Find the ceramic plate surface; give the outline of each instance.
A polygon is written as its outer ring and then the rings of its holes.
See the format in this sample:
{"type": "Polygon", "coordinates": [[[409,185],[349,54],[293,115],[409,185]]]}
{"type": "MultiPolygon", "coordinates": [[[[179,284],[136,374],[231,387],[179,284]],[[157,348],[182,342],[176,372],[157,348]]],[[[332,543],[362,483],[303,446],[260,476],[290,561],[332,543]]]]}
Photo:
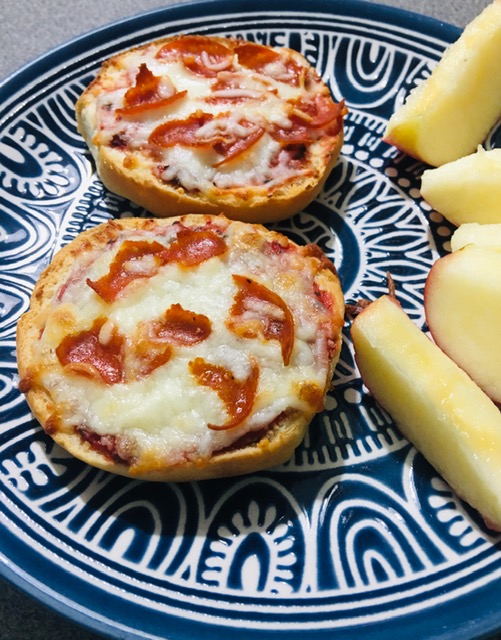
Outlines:
{"type": "MultiPolygon", "coordinates": [[[[143,483],[109,475],[78,462],[52,443],[33,419],[17,387],[14,332],[19,315],[27,310],[34,283],[57,249],[84,230],[114,216],[145,213],[137,207],[106,191],[96,176],[89,156],[75,126],[74,103],[106,57],[133,45],[178,32],[230,35],[300,50],[328,82],[336,99],[345,98],[349,109],[343,155],[318,199],[295,218],[275,226],[300,243],[317,242],[336,264],[348,303],[362,297],[373,299],[386,291],[386,272],[392,273],[403,307],[424,328],[423,285],[433,261],[448,250],[451,228],[419,198],[419,177],[424,167],[380,141],[388,118],[413,85],[426,77],[458,30],[431,20],[371,4],[337,1],[267,0],[266,8],[255,11],[251,3],[219,1],[175,6],[115,24],[72,42],[19,71],[0,87],[0,320],[0,549],[2,574],[30,594],[75,621],[111,638],[242,639],[290,637],[311,640],[326,638],[381,640],[396,638],[472,639],[501,628],[501,543],[435,473],[364,390],[354,363],[348,328],[332,394],[292,460],[280,468],[240,478],[183,485],[143,483]]],[[[499,130],[489,137],[489,146],[496,146],[499,130]]]]}

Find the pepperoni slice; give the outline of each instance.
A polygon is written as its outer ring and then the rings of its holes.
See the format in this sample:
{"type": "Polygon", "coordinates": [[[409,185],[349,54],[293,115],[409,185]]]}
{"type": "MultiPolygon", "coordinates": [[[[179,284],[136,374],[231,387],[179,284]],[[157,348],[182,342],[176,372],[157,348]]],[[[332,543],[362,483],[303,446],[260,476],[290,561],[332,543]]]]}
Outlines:
{"type": "Polygon", "coordinates": [[[166,91],[162,91],[162,81],[165,86],[165,80],[160,76],[155,76],[144,62],[139,68],[135,81],[135,85],[129,88],[125,94],[124,99],[124,107],[115,111],[119,115],[135,115],[151,109],[157,108],[168,105],[186,95],[188,91],[176,92],[175,88],[169,80],[170,86],[166,87],[169,95],[164,95],[166,91]]]}
{"type": "Polygon", "coordinates": [[[134,107],[138,105],[158,100],[159,98],[158,92],[159,92],[161,78],[152,73],[145,63],[141,63],[135,81],[135,85],[129,88],[125,94],[124,99],[124,107],[134,107]]]}
{"type": "Polygon", "coordinates": [[[197,112],[182,120],[171,120],[159,125],[150,135],[148,143],[166,148],[179,144],[183,146],[213,148],[218,154],[224,157],[212,166],[217,167],[241,155],[257,143],[265,132],[264,128],[243,120],[239,124],[242,128],[242,135],[230,134],[225,130],[225,121],[227,114],[220,114],[216,117],[208,113],[197,112]],[[209,135],[200,135],[200,129],[208,123],[216,119],[221,121],[221,127],[214,127],[209,135]]]}
{"type": "Polygon", "coordinates": [[[156,369],[167,363],[173,355],[175,346],[191,346],[199,343],[208,338],[212,330],[211,322],[205,315],[186,310],[179,304],[172,304],[161,319],[150,321],[141,327],[139,333],[132,342],[132,352],[133,356],[129,373],[132,378],[143,378],[148,376],[156,369]]]}
{"type": "Polygon", "coordinates": [[[291,57],[287,58],[283,55],[269,47],[248,41],[237,46],[235,50],[240,64],[245,67],[291,85],[298,86],[305,71],[304,67],[299,64],[291,57]]]}
{"type": "Polygon", "coordinates": [[[107,303],[112,303],[126,286],[135,279],[154,275],[163,261],[161,256],[166,251],[166,247],[159,242],[137,241],[124,241],[110,266],[108,273],[96,281],[86,280],[87,284],[107,303]]]}
{"type": "Polygon", "coordinates": [[[197,344],[207,339],[211,333],[212,329],[210,320],[207,316],[184,309],[180,304],[177,303],[172,305],[165,313],[162,319],[153,323],[150,329],[150,333],[154,340],[165,341],[176,345],[189,346],[197,344]]]}
{"type": "Polygon", "coordinates": [[[291,126],[286,128],[275,124],[269,134],[277,141],[287,145],[292,145],[309,144],[313,141],[320,138],[324,135],[335,136],[340,132],[342,124],[341,118],[336,118],[328,123],[326,127],[320,126],[313,126],[312,122],[304,119],[296,114],[293,114],[288,117],[291,122],[291,126]]]}
{"type": "Polygon", "coordinates": [[[222,138],[207,138],[197,135],[200,128],[212,120],[215,117],[211,114],[198,111],[183,119],[176,119],[170,120],[156,127],[150,135],[148,141],[151,144],[163,147],[171,147],[177,144],[185,146],[200,147],[209,147],[222,138]]]}
{"type": "Polygon", "coordinates": [[[183,227],[178,233],[177,238],[167,249],[164,258],[164,262],[173,262],[185,267],[193,267],[213,257],[223,255],[228,249],[227,245],[224,239],[212,231],[203,229],[195,230],[183,227]]]}
{"type": "Polygon", "coordinates": [[[275,140],[285,144],[308,144],[323,135],[335,136],[341,131],[344,116],[347,112],[344,102],[336,103],[328,95],[318,94],[313,101],[305,102],[291,102],[292,112],[289,116],[291,127],[285,127],[278,125],[273,127],[270,133],[275,140]]]}
{"type": "Polygon", "coordinates": [[[124,107],[116,110],[116,115],[128,116],[137,115],[155,109],[167,106],[187,95],[187,90],[178,92],[169,80],[153,74],[144,62],[139,68],[135,81],[135,85],[129,88],[125,94],[124,99],[124,107]]]}
{"type": "Polygon", "coordinates": [[[223,159],[213,165],[213,167],[218,167],[242,155],[257,143],[266,131],[263,127],[258,127],[250,130],[248,135],[242,138],[238,138],[231,142],[222,142],[214,145],[214,150],[219,154],[223,156],[223,159]]]}
{"type": "Polygon", "coordinates": [[[314,128],[323,127],[344,116],[347,112],[344,101],[336,103],[329,94],[317,93],[313,100],[306,101],[301,99],[294,104],[300,112],[304,114],[309,123],[310,127],[314,128]]]}
{"type": "Polygon", "coordinates": [[[133,106],[116,109],[116,114],[123,116],[133,116],[138,115],[157,109],[169,106],[187,95],[187,89],[182,91],[177,91],[168,97],[149,102],[141,103],[133,106]]]}
{"type": "Polygon", "coordinates": [[[251,412],[254,404],[259,378],[259,368],[256,362],[252,360],[250,374],[245,380],[241,381],[236,380],[232,371],[221,366],[211,364],[199,357],[189,363],[190,370],[200,384],[214,390],[225,404],[229,417],[228,421],[221,425],[208,424],[208,427],[213,430],[225,430],[233,428],[242,423],[251,412]]]}
{"type": "Polygon", "coordinates": [[[294,344],[294,322],[293,317],[288,307],[280,296],[263,285],[247,277],[239,275],[233,275],[233,279],[239,289],[234,299],[235,301],[230,312],[232,318],[226,323],[229,329],[246,338],[254,338],[260,334],[267,340],[276,340],[280,343],[283,362],[285,366],[289,364],[294,344]]]}
{"type": "Polygon", "coordinates": [[[250,42],[244,42],[236,47],[235,52],[238,57],[239,63],[243,66],[258,71],[260,71],[270,64],[281,62],[282,58],[278,52],[266,46],[250,42]]]}
{"type": "Polygon", "coordinates": [[[66,336],[56,349],[56,354],[61,364],[71,369],[76,373],[92,378],[101,380],[107,385],[124,382],[125,378],[124,363],[124,338],[113,331],[104,340],[101,331],[107,319],[99,316],[94,322],[91,329],[72,335],[66,336]]]}
{"type": "Polygon", "coordinates": [[[166,43],[156,54],[156,58],[165,59],[170,61],[181,60],[185,67],[195,74],[206,77],[215,77],[219,71],[227,69],[232,65],[233,57],[233,51],[222,42],[204,36],[192,35],[187,35],[166,43]]]}
{"type": "Polygon", "coordinates": [[[167,343],[159,343],[147,338],[139,339],[134,340],[133,347],[133,370],[129,372],[129,377],[134,378],[144,378],[150,375],[154,370],[168,362],[171,358],[173,353],[173,349],[171,345],[167,343]]]}
{"type": "Polygon", "coordinates": [[[182,226],[175,240],[168,246],[155,241],[137,240],[124,241],[111,264],[108,273],[94,281],[87,278],[86,283],[108,304],[114,302],[123,289],[134,280],[154,276],[160,267],[169,263],[176,263],[183,267],[193,267],[213,257],[224,254],[228,248],[223,238],[210,230],[200,229],[189,229],[182,226]]]}
{"type": "Polygon", "coordinates": [[[270,132],[271,136],[277,141],[283,144],[290,145],[309,145],[315,137],[316,137],[308,123],[304,120],[296,115],[288,116],[292,126],[286,128],[279,125],[278,124],[273,126],[270,132]]]}

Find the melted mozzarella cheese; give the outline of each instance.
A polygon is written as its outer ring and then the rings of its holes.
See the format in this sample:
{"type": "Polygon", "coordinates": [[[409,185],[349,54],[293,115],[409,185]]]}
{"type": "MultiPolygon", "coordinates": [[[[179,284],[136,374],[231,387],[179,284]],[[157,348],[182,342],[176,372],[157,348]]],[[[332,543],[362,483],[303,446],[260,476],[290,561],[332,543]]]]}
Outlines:
{"type": "MultiPolygon", "coordinates": [[[[186,458],[206,456],[237,441],[241,435],[269,424],[284,411],[292,407],[308,413],[311,409],[297,395],[303,384],[314,384],[324,390],[329,363],[315,357],[316,341],[322,332],[321,322],[303,314],[311,315],[303,301],[311,297],[311,284],[300,271],[286,280],[277,277],[286,265],[276,256],[265,256],[260,250],[260,244],[246,239],[247,226],[233,223],[229,226],[228,244],[239,249],[223,256],[212,257],[194,268],[182,268],[175,264],[168,264],[160,268],[156,275],[129,283],[115,302],[108,306],[86,283],[86,279],[99,277],[106,273],[120,247],[120,241],[107,251],[98,253],[90,266],[84,269],[77,263],[58,301],[54,302],[38,347],[38,356],[45,371],[43,382],[62,411],[67,426],[82,426],[102,435],[111,434],[135,439],[140,451],[152,452],[171,462],[181,455],[186,458]],[[69,374],[58,362],[55,349],[68,329],[68,317],[73,334],[91,327],[96,317],[106,315],[107,321],[102,330],[104,342],[113,327],[131,343],[134,339],[138,325],[159,319],[172,304],[180,304],[184,309],[209,317],[213,329],[208,338],[192,346],[174,346],[174,357],[146,377],[109,385],[82,376],[69,374]],[[232,274],[249,275],[280,294],[294,315],[297,327],[291,364],[284,367],[280,344],[273,340],[241,338],[226,326],[237,289],[232,274]],[[207,424],[223,424],[227,419],[227,409],[216,391],[199,384],[189,369],[189,364],[196,356],[231,371],[236,380],[244,382],[250,374],[252,360],[259,366],[259,384],[252,412],[242,424],[229,430],[211,430],[207,424]]],[[[151,241],[169,243],[164,238],[151,234],[151,241]]]]}
{"type": "Polygon", "coordinates": [[[214,151],[189,147],[176,146],[165,150],[164,155],[164,161],[167,166],[161,173],[161,177],[166,181],[177,180],[188,190],[199,190],[206,193],[210,193],[214,186],[220,189],[230,188],[236,185],[249,185],[254,186],[266,183],[268,187],[281,182],[290,176],[295,175],[291,169],[284,168],[280,171],[270,169],[271,161],[281,147],[272,138],[266,134],[243,156],[214,167],[220,158],[214,151]]]}
{"type": "Polygon", "coordinates": [[[216,154],[211,150],[201,150],[191,147],[186,147],[177,145],[164,151],[163,158],[166,168],[161,172],[160,177],[167,182],[175,180],[179,181],[188,191],[199,189],[205,192],[212,186],[214,178],[217,172],[213,165],[216,163],[216,154]]]}

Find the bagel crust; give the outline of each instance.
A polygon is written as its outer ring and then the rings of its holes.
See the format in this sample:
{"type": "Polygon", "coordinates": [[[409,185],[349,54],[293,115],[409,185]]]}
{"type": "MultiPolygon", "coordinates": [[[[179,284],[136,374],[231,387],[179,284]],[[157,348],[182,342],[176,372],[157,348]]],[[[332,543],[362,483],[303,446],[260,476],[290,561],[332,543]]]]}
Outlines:
{"type": "Polygon", "coordinates": [[[177,35],[120,53],[106,61],[94,80],[80,97],[76,105],[77,124],[94,158],[98,174],[108,189],[142,206],[154,215],[165,217],[187,213],[218,214],[222,209],[229,218],[250,222],[270,222],[284,219],[300,211],[317,196],[338,158],[343,141],[344,102],[335,104],[326,85],[315,70],[301,54],[289,48],[274,48],[238,39],[195,35],[177,35]]]}
{"type": "Polygon", "coordinates": [[[289,459],[301,441],[314,414],[321,411],[341,349],[344,301],[335,268],[316,245],[299,246],[281,234],[258,225],[229,220],[224,216],[194,214],[166,219],[126,219],[109,221],[83,233],[59,251],[40,277],[32,296],[30,310],[21,317],[16,335],[20,386],[35,417],[54,440],[76,457],[96,467],[134,478],[165,481],[182,481],[244,474],[277,465],[289,459]]]}

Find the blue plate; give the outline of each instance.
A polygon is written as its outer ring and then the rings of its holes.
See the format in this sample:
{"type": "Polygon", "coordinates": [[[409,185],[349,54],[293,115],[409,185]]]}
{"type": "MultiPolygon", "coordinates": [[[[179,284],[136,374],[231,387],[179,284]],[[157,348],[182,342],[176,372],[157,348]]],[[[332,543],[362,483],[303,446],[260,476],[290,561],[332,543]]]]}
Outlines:
{"type": "Polygon", "coordinates": [[[109,26],[61,47],[8,78],[0,88],[0,390],[1,572],[8,580],[76,622],[111,638],[185,640],[294,638],[310,640],[325,638],[392,640],[396,637],[458,640],[476,638],[500,628],[501,539],[484,529],[480,518],[459,500],[408,442],[363,388],[354,363],[348,331],[326,410],[313,423],[306,439],[288,465],[236,479],[176,485],[137,482],[106,474],[69,457],[42,432],[17,388],[15,329],[19,315],[27,310],[33,284],[56,250],[82,231],[112,217],[143,213],[138,207],[106,191],[97,177],[84,144],[75,127],[74,102],[107,56],[139,43],[178,32],[231,35],[300,50],[328,82],[336,99],[346,98],[349,109],[343,155],[318,199],[302,213],[276,227],[299,242],[318,242],[338,268],[347,301],[377,297],[386,290],[386,272],[392,273],[402,304],[417,324],[424,325],[422,298],[424,281],[433,261],[447,250],[452,229],[420,200],[419,181],[423,166],[380,141],[388,118],[412,86],[427,76],[446,45],[458,36],[458,30],[426,18],[354,0],[266,1],[266,8],[255,11],[251,3],[217,0],[171,7],[109,26]]]}

